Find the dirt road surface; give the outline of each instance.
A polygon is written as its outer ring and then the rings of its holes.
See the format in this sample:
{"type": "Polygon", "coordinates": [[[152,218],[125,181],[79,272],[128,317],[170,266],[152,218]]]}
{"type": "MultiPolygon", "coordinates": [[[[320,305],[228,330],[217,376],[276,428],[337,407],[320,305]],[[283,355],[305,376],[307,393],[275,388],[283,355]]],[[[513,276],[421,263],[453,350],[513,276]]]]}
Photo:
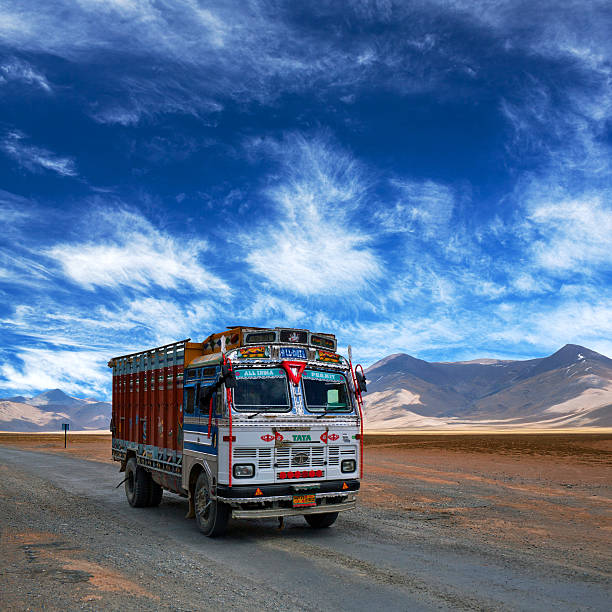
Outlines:
{"type": "Polygon", "coordinates": [[[0,607],[4,610],[210,610],[223,606],[235,609],[294,610],[608,610],[611,598],[612,548],[610,438],[587,437],[580,442],[555,441],[534,445],[532,440],[506,437],[481,445],[465,439],[420,437],[368,439],[368,467],[358,510],[342,515],[330,530],[312,531],[302,518],[287,519],[282,531],[274,520],[232,521],[226,538],[213,540],[201,536],[192,521],[185,520],[186,500],[167,493],[158,509],[131,509],[126,502],[117,465],[104,461],[104,454],[91,450],[101,461],[90,461],[49,448],[35,451],[0,445],[0,607]]]}

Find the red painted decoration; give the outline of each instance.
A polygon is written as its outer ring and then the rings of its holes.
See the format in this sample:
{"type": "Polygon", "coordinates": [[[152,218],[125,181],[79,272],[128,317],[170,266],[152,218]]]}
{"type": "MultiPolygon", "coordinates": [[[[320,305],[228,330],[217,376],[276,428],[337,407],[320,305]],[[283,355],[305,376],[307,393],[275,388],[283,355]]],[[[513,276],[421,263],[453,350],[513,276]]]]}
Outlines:
{"type": "Polygon", "coordinates": [[[325,432],[320,436],[320,440],[325,443],[327,443],[328,438],[328,434],[329,433],[325,432]]]}
{"type": "Polygon", "coordinates": [[[261,436],[261,439],[267,442],[269,442],[275,439],[275,436],[272,434],[266,434],[261,436]]]}
{"type": "Polygon", "coordinates": [[[306,362],[288,361],[283,361],[281,364],[285,370],[291,382],[295,385],[298,386],[303,372],[306,366],[306,362]]]}
{"type": "Polygon", "coordinates": [[[281,441],[285,438],[279,432],[275,432],[275,440],[280,441],[281,441]]]}
{"type": "Polygon", "coordinates": [[[329,434],[328,436],[329,440],[335,441],[335,440],[339,439],[340,436],[339,435],[334,433],[335,434],[329,434]]]}

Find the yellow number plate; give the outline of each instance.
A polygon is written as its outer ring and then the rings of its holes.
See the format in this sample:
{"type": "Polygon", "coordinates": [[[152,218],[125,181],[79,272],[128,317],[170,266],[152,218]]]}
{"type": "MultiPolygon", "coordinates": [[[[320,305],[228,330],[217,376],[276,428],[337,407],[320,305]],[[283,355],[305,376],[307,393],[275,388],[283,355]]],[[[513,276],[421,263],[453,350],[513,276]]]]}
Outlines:
{"type": "Polygon", "coordinates": [[[316,506],[316,499],[314,494],[310,494],[306,495],[297,495],[293,496],[293,508],[316,506]]]}

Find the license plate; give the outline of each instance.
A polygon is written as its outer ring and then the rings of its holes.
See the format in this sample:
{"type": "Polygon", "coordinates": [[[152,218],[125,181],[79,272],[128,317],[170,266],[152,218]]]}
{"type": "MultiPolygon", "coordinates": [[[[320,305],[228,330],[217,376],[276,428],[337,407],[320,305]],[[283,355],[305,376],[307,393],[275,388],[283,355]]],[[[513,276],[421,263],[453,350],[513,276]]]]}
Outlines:
{"type": "Polygon", "coordinates": [[[306,349],[302,348],[295,347],[280,347],[280,359],[294,359],[307,360],[306,349]]]}
{"type": "Polygon", "coordinates": [[[316,499],[314,494],[310,494],[306,495],[297,495],[293,496],[293,508],[316,506],[316,499]]]}

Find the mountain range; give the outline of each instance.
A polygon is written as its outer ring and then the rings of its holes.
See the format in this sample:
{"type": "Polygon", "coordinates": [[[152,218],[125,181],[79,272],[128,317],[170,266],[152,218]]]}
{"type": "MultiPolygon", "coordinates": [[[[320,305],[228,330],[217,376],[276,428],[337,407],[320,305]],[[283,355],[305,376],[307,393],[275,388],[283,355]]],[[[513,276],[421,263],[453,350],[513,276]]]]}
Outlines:
{"type": "Polygon", "coordinates": [[[81,399],[70,396],[58,389],[52,389],[31,398],[20,396],[0,399],[0,430],[5,431],[33,432],[54,431],[61,431],[63,423],[68,423],[70,430],[108,430],[111,416],[111,404],[90,398],[81,399]]]}
{"type": "Polygon", "coordinates": [[[464,362],[429,362],[404,354],[393,354],[379,361],[367,369],[368,392],[365,396],[365,427],[370,430],[420,428],[436,429],[507,428],[612,427],[612,359],[582,346],[569,344],[548,357],[528,360],[510,360],[480,359],[464,362]]]}
{"type": "MultiPolygon", "coordinates": [[[[612,359],[584,347],[569,344],[548,357],[521,361],[513,360],[479,359],[465,362],[427,362],[402,353],[388,356],[367,369],[368,392],[365,396],[365,430],[422,429],[469,429],[473,428],[518,429],[574,427],[612,427],[612,359]]],[[[62,423],[69,423],[70,430],[108,430],[112,404],[89,398],[81,399],[69,396],[57,388],[32,397],[17,396],[0,400],[0,431],[60,431],[62,423]]]]}

